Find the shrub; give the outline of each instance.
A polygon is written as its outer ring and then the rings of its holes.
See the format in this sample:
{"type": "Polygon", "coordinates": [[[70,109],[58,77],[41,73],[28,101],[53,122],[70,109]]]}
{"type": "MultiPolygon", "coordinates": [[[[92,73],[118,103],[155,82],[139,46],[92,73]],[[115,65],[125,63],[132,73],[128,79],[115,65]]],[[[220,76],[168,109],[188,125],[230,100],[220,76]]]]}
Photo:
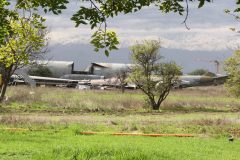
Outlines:
{"type": "Polygon", "coordinates": [[[50,77],[52,77],[53,74],[52,73],[49,68],[45,66],[39,65],[40,66],[31,67],[33,68],[29,69],[28,74],[34,76],[50,77]]]}

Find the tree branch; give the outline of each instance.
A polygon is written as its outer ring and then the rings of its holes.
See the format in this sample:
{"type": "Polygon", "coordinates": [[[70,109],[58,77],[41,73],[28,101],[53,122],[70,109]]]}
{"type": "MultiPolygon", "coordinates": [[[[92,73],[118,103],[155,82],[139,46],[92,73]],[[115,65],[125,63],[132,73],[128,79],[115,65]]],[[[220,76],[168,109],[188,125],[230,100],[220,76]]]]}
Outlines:
{"type": "Polygon", "coordinates": [[[184,24],[187,29],[190,30],[190,29],[187,24],[187,20],[189,15],[189,7],[188,0],[185,0],[186,6],[186,15],[184,21],[181,23],[184,24]]]}

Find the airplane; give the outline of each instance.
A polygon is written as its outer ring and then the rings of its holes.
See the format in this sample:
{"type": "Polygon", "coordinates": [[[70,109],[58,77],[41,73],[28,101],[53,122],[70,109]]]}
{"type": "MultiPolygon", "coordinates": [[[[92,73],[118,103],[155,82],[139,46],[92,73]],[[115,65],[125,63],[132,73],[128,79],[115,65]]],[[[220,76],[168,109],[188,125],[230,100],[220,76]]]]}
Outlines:
{"type": "Polygon", "coordinates": [[[175,84],[174,82],[173,88],[180,88],[178,89],[184,88],[198,86],[202,86],[219,85],[224,83],[228,77],[227,75],[207,76],[209,75],[183,75],[178,77],[178,80],[175,84]]]}
{"type": "MultiPolygon", "coordinates": [[[[184,88],[188,87],[201,86],[218,85],[223,84],[226,80],[228,76],[226,75],[224,75],[218,74],[214,76],[208,73],[204,75],[186,75],[178,76],[178,81],[176,82],[174,82],[173,87],[176,88],[184,88]]],[[[95,83],[95,84],[98,83],[99,85],[103,85],[104,82],[106,85],[109,84],[109,80],[110,79],[117,76],[116,75],[119,71],[130,72],[132,67],[136,66],[133,64],[110,63],[91,63],[91,64],[85,71],[89,72],[91,74],[104,76],[104,78],[108,79],[108,80],[103,80],[91,81],[95,83]]],[[[136,85],[132,84],[130,85],[136,87],[136,85]]]]}
{"type": "MultiPolygon", "coordinates": [[[[76,86],[79,82],[92,86],[113,86],[118,87],[120,84],[117,79],[117,73],[122,72],[130,72],[131,68],[134,67],[134,64],[109,63],[93,63],[83,71],[73,71],[74,66],[74,62],[62,61],[49,61],[48,63],[44,62],[44,63],[53,73],[54,77],[46,77],[32,76],[28,76],[26,70],[19,73],[24,77],[25,81],[32,85],[39,85],[43,84],[48,85],[55,85],[76,86]]],[[[199,76],[188,75],[178,76],[178,81],[173,83],[173,88],[183,88],[197,86],[214,85],[223,84],[227,78],[227,76],[220,75],[214,76],[205,75],[199,76]]],[[[136,88],[136,84],[127,84],[125,88],[136,88]]]]}
{"type": "Polygon", "coordinates": [[[60,78],[64,79],[79,80],[90,80],[103,79],[106,77],[97,75],[86,74],[67,74],[60,77],[60,78]]]}
{"type": "Polygon", "coordinates": [[[90,85],[88,81],[90,80],[97,79],[103,79],[106,77],[98,75],[93,75],[88,72],[84,71],[74,71],[74,62],[72,61],[36,61],[36,66],[39,65],[46,66],[52,73],[52,77],[34,76],[28,75],[28,71],[35,66],[30,66],[23,68],[20,69],[14,72],[16,73],[11,78],[10,85],[25,84],[29,84],[30,86],[43,85],[60,86],[75,87],[81,85],[90,85]]]}
{"type": "MultiPolygon", "coordinates": [[[[34,67],[40,66],[44,66],[48,68],[51,72],[53,78],[71,79],[76,80],[88,80],[99,79],[110,78],[115,77],[117,73],[125,71],[129,71],[133,64],[112,63],[92,63],[84,70],[78,71],[80,70],[74,70],[74,62],[72,61],[36,61],[36,66],[34,67]]],[[[23,69],[27,74],[32,67],[30,66],[23,69]]]]}
{"type": "MultiPolygon", "coordinates": [[[[118,88],[123,87],[121,86],[121,82],[117,77],[113,77],[111,78],[104,79],[100,79],[90,80],[89,83],[91,84],[92,88],[99,88],[99,87],[103,89],[108,88],[113,88],[111,87],[118,88]]],[[[125,83],[124,86],[126,88],[131,89],[135,89],[138,87],[135,84],[131,83],[125,83]]]]}
{"type": "Polygon", "coordinates": [[[85,70],[85,72],[90,73],[88,74],[95,75],[104,76],[106,78],[110,78],[115,77],[118,73],[123,72],[130,72],[132,67],[136,66],[133,64],[116,63],[99,63],[93,62],[95,63],[91,63],[85,70]]]}
{"type": "Polygon", "coordinates": [[[36,76],[27,76],[23,74],[19,75],[16,75],[16,74],[12,76],[11,77],[9,84],[10,85],[28,84],[33,87],[41,85],[52,86],[56,86],[72,88],[76,88],[79,83],[79,81],[77,80],[73,80],[57,78],[46,77],[36,76]]]}
{"type": "Polygon", "coordinates": [[[64,86],[70,88],[76,88],[76,85],[77,87],[79,81],[77,80],[64,79],[60,78],[53,78],[47,77],[33,76],[29,76],[29,78],[30,78],[36,82],[36,85],[41,85],[56,86],[62,86],[62,87],[64,86]]]}

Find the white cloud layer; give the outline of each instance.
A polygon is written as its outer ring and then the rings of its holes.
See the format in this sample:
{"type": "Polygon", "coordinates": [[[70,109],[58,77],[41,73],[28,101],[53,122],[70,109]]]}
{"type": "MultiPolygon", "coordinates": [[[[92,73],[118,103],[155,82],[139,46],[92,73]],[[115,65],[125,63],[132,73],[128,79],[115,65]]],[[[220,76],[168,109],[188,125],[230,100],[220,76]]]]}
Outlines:
{"type": "MultiPolygon", "coordinates": [[[[163,47],[168,48],[191,50],[197,50],[216,51],[225,50],[229,48],[236,48],[240,42],[240,34],[232,32],[229,28],[236,26],[237,24],[231,17],[224,14],[223,10],[229,7],[234,8],[234,1],[228,1],[232,3],[221,0],[220,2],[221,6],[217,8],[216,4],[208,5],[202,10],[192,10],[188,23],[192,30],[188,30],[180,23],[184,17],[178,16],[174,14],[166,15],[161,15],[161,13],[157,12],[152,8],[143,10],[143,11],[129,15],[120,16],[110,21],[109,24],[110,28],[116,31],[119,36],[121,43],[120,47],[128,47],[136,41],[144,39],[161,39],[163,47]]],[[[64,45],[69,44],[89,44],[92,32],[89,26],[81,26],[78,28],[74,28],[74,24],[70,20],[71,14],[67,15],[61,16],[47,16],[48,23],[51,27],[49,36],[51,40],[49,44],[53,45],[58,44],[64,45]]]]}

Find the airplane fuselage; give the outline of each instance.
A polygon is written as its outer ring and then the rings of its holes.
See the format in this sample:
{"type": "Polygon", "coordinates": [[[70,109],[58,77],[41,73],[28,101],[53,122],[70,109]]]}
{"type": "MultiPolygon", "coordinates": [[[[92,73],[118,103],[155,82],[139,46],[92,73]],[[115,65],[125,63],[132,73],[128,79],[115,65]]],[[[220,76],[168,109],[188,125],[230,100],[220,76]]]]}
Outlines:
{"type": "Polygon", "coordinates": [[[182,75],[184,76],[179,76],[178,79],[179,81],[177,85],[180,88],[188,87],[197,86],[212,85],[216,85],[217,84],[216,81],[218,77],[205,76],[195,75],[197,76],[193,75],[195,76],[189,75],[182,75]]]}

